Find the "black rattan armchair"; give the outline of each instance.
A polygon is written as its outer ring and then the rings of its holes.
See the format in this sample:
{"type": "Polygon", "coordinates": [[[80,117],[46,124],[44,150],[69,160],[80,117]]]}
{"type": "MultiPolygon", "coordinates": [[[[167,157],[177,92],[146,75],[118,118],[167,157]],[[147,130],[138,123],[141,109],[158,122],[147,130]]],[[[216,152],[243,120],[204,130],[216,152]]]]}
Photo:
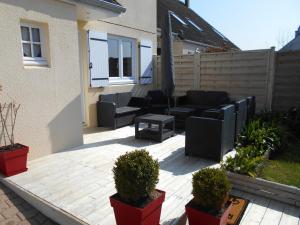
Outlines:
{"type": "Polygon", "coordinates": [[[202,117],[191,117],[186,120],[186,125],[185,154],[191,156],[196,156],[216,161],[220,161],[227,152],[233,149],[234,145],[235,125],[235,109],[234,105],[227,105],[220,109],[208,110],[204,112],[202,117]]]}

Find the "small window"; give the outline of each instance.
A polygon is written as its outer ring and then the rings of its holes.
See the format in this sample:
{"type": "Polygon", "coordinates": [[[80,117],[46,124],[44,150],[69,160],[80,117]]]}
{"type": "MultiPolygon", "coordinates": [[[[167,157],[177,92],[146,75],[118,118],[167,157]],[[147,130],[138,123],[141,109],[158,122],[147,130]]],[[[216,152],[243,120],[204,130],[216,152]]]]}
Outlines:
{"type": "Polygon", "coordinates": [[[203,29],[199,27],[201,26],[199,26],[190,19],[187,19],[189,23],[195,27],[198,31],[202,32],[203,30],[203,29]]]}
{"type": "Polygon", "coordinates": [[[186,25],[188,24],[173,12],[171,12],[171,15],[178,21],[179,21],[181,24],[186,25]]]}
{"type": "Polygon", "coordinates": [[[40,27],[32,25],[26,24],[21,24],[21,30],[22,48],[24,64],[27,65],[47,65],[47,61],[46,61],[43,48],[44,48],[43,43],[42,30],[40,27]]]}
{"type": "Polygon", "coordinates": [[[109,76],[110,82],[121,82],[134,81],[135,77],[135,49],[136,42],[132,39],[114,36],[110,35],[108,38],[109,72],[109,76]]]}
{"type": "Polygon", "coordinates": [[[133,75],[133,67],[132,69],[133,62],[132,43],[129,41],[123,41],[122,45],[123,49],[123,76],[126,77],[132,77],[133,75]]]}
{"type": "Polygon", "coordinates": [[[108,43],[109,59],[109,76],[112,77],[119,77],[119,41],[115,39],[108,39],[108,43]]]}

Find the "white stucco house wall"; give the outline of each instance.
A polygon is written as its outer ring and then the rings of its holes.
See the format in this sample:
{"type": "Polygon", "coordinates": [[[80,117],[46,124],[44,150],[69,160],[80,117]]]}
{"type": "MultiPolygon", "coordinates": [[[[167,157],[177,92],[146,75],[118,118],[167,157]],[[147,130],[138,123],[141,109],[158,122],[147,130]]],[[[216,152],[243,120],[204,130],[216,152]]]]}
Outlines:
{"type": "MultiPolygon", "coordinates": [[[[29,159],[33,159],[63,150],[83,143],[82,133],[83,127],[92,127],[97,126],[96,109],[96,102],[100,94],[105,93],[132,91],[137,95],[143,95],[152,85],[151,81],[141,84],[142,71],[141,62],[156,52],[156,1],[148,0],[122,0],[118,1],[110,0],[0,0],[0,38],[1,42],[0,61],[0,85],[2,89],[0,96],[0,101],[5,102],[13,100],[21,104],[15,135],[17,141],[30,147],[29,159]],[[117,69],[109,65],[109,58],[114,58],[120,62],[127,62],[117,69]],[[143,48],[143,43],[147,43],[147,52],[143,48]],[[143,16],[139,15],[144,10],[143,16]]],[[[146,63],[152,63],[149,59],[146,63]]]]}

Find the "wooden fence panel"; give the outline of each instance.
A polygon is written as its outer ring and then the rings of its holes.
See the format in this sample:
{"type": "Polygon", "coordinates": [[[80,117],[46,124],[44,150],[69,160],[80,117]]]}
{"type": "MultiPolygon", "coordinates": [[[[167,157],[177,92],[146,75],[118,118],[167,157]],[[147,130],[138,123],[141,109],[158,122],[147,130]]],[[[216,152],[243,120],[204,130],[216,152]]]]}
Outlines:
{"type": "Polygon", "coordinates": [[[274,86],[273,109],[279,111],[285,111],[291,108],[291,107],[300,106],[300,51],[296,52],[278,53],[277,52],[276,61],[275,77],[274,86]]]}
{"type": "Polygon", "coordinates": [[[228,92],[233,99],[238,99],[249,96],[255,95],[257,99],[257,111],[269,109],[267,88],[270,74],[270,59],[272,50],[251,51],[247,51],[227,53],[217,53],[200,55],[200,80],[201,80],[199,89],[206,90],[215,90],[228,92]]]}
{"type": "MultiPolygon", "coordinates": [[[[257,97],[257,111],[266,110],[271,109],[271,105],[273,90],[274,65],[275,61],[274,52],[274,48],[266,50],[244,51],[237,52],[215,53],[175,56],[174,62],[175,64],[175,80],[176,84],[175,93],[176,96],[184,95],[188,90],[212,90],[225,91],[229,93],[232,99],[238,99],[249,96],[254,95],[257,97]]],[[[160,64],[161,62],[160,56],[157,59],[157,84],[159,88],[161,84],[160,64]]]]}

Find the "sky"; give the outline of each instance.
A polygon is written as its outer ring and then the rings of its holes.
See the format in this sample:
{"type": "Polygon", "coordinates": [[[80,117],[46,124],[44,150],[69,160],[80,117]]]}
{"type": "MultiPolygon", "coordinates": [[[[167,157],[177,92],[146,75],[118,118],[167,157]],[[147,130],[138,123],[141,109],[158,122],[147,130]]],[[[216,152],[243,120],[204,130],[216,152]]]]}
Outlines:
{"type": "Polygon", "coordinates": [[[234,43],[243,50],[258,49],[265,49],[274,46],[278,50],[286,43],[295,37],[295,32],[300,25],[300,0],[190,0],[191,8],[196,12],[204,19],[222,33],[234,43]]]}

